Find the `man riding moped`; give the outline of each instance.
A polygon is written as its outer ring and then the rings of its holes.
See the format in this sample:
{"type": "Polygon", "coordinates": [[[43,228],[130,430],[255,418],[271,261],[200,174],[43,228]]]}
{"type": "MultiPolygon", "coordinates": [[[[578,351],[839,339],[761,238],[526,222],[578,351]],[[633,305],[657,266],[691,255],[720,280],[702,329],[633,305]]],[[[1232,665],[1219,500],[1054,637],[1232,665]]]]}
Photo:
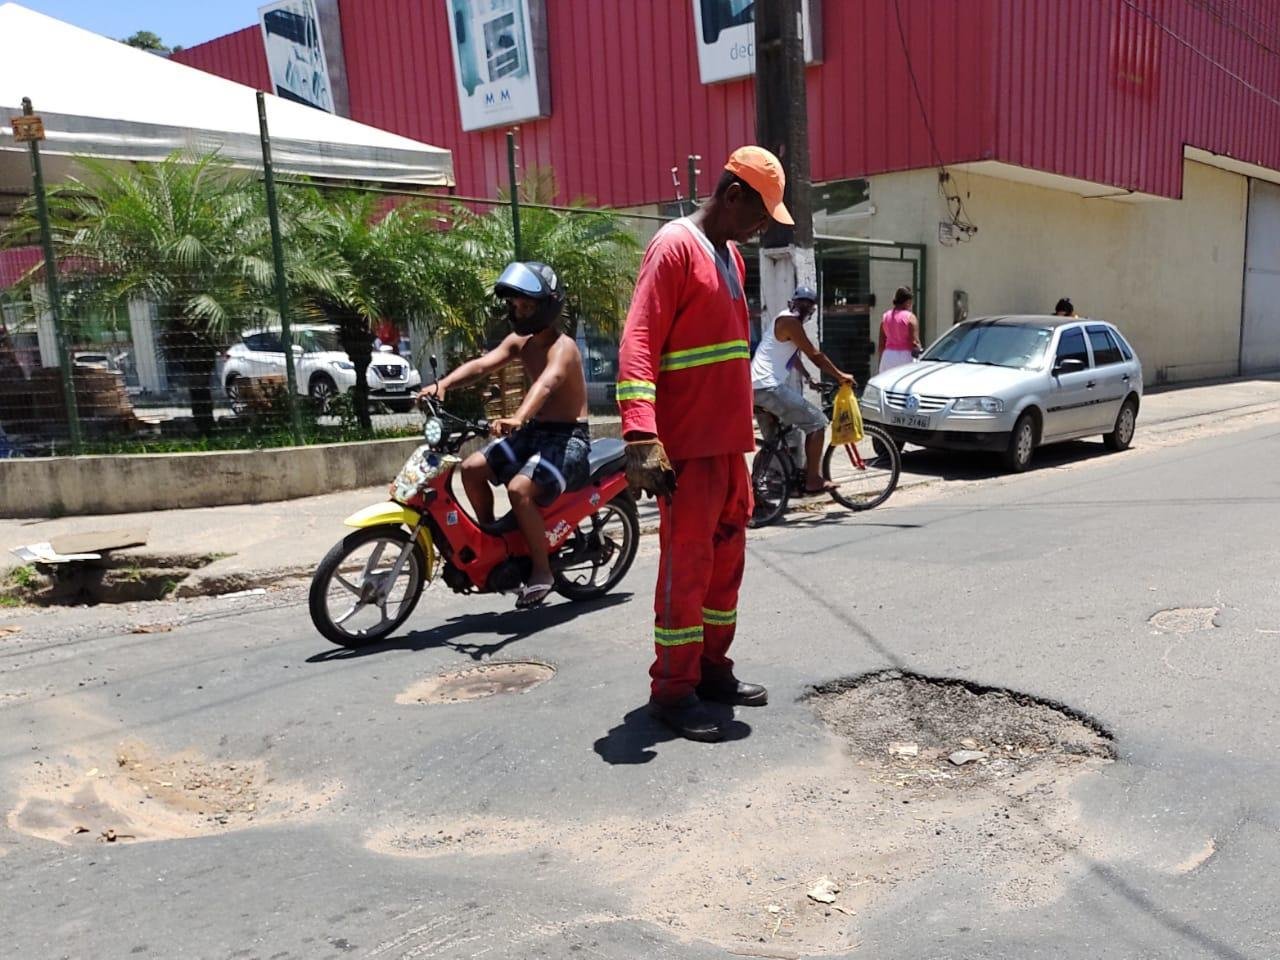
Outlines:
{"type": "Polygon", "coordinates": [[[544,522],[539,509],[582,483],[588,470],[590,443],[586,384],[578,344],[558,327],[566,294],[554,270],[546,264],[532,261],[510,263],[496,282],[493,294],[505,301],[512,331],[495,349],[464,364],[421,391],[421,396],[443,400],[449,389],[473,383],[519,358],[533,384],[513,417],[494,420],[490,426],[493,441],[461,463],[463,484],[479,524],[494,523],[494,500],[491,485],[505,484],[513,511],[529,547],[532,571],[516,602],[522,609],[542,603],[554,586],[544,522]]]}

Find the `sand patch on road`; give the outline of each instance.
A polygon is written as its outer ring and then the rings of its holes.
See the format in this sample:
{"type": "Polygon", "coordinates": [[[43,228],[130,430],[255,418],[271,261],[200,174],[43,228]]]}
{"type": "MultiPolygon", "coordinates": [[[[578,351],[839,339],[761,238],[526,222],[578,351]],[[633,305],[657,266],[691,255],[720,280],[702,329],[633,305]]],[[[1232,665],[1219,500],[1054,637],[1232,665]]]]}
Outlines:
{"type": "Polygon", "coordinates": [[[165,756],[138,740],[125,740],[113,750],[75,751],[73,763],[36,763],[18,790],[19,801],[6,820],[14,832],[66,844],[93,842],[125,842],[189,838],[293,820],[322,809],[340,788],[334,784],[318,790],[274,780],[263,761],[234,762],[207,759],[193,749],[165,756]]]}
{"type": "Polygon", "coordinates": [[[972,777],[967,790],[921,778],[896,779],[879,761],[854,760],[834,746],[828,763],[770,771],[755,782],[701,797],[690,807],[652,819],[624,816],[585,821],[510,819],[492,816],[428,817],[383,826],[366,836],[366,847],[379,853],[410,857],[531,857],[542,869],[571,868],[587,876],[601,890],[617,890],[622,901],[614,918],[643,920],[657,924],[681,939],[712,942],[735,952],[754,950],[769,956],[805,956],[848,951],[859,945],[861,919],[890,907],[889,900],[903,884],[952,871],[976,886],[991,910],[1037,907],[1059,898],[1067,884],[1088,869],[1078,853],[1096,856],[1107,844],[1068,796],[1073,783],[1108,761],[1086,756],[1053,757],[1000,778],[972,777]],[[819,902],[808,895],[825,879],[838,890],[832,903],[819,902]]]}

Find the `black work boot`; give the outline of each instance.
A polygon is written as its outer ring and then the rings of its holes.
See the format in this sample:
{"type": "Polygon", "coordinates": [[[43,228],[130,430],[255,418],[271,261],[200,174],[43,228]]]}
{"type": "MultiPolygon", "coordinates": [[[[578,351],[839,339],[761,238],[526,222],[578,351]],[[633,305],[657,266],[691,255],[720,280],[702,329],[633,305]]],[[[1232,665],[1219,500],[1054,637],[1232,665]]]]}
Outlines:
{"type": "Polygon", "coordinates": [[[702,680],[696,688],[697,695],[702,699],[719,703],[737,706],[765,706],[768,701],[767,689],[761,685],[743,682],[739,680],[731,674],[717,674],[704,672],[702,680]]]}
{"type": "Polygon", "coordinates": [[[695,694],[690,694],[681,700],[671,703],[663,703],[651,698],[648,708],[650,714],[686,739],[703,742],[716,742],[724,739],[724,732],[719,722],[707,709],[695,694]]]}

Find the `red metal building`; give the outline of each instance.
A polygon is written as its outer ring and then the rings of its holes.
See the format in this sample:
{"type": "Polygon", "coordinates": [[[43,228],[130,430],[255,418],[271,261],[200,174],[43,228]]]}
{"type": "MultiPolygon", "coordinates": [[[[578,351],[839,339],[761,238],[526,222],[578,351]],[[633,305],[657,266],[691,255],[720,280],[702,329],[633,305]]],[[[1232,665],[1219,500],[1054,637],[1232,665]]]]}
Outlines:
{"type": "MultiPolygon", "coordinates": [[[[879,237],[917,245],[928,253],[926,328],[931,335],[963,312],[1039,311],[1067,292],[1089,311],[1124,324],[1159,380],[1216,375],[1280,364],[1280,313],[1263,305],[1280,302],[1280,190],[1280,127],[1280,6],[1269,0],[825,0],[819,7],[823,58],[808,69],[812,177],[818,184],[863,178],[870,184],[859,227],[841,227],[840,237],[879,237]],[[958,239],[942,230],[948,217],[933,169],[951,168],[951,187],[982,232],[958,239]]],[[[588,197],[610,206],[643,206],[674,199],[671,169],[700,154],[705,194],[721,156],[754,137],[753,80],[701,83],[692,0],[545,0],[550,115],[520,124],[522,164],[553,167],[564,197],[588,197]]],[[[445,0],[327,0],[337,8],[352,119],[452,149],[459,193],[493,196],[506,180],[505,129],[463,132],[445,0]]],[[[270,81],[258,26],[182,51],[176,59],[262,88],[270,81]]],[[[873,257],[856,269],[865,290],[854,298],[867,316],[897,280],[877,271],[873,257]]]]}
{"type": "MultiPolygon", "coordinates": [[[[1261,0],[828,0],[822,8],[825,58],[809,69],[813,178],[825,181],[966,161],[993,160],[1158,196],[1179,196],[1184,144],[1276,169],[1280,161],[1280,6],[1261,0]],[[908,65],[919,83],[924,113],[915,100],[908,65]]],[[[551,91],[551,117],[522,124],[521,141],[526,163],[553,166],[566,192],[621,206],[670,199],[670,169],[692,153],[715,158],[754,138],[754,96],[750,79],[705,86],[699,80],[690,0],[547,0],[551,91]]],[[[463,133],[458,115],[445,4],[428,0],[340,0],[341,22],[352,118],[452,149],[460,192],[489,193],[506,178],[503,130],[463,133]]],[[[267,67],[259,28],[254,26],[178,53],[174,59],[256,86],[268,86],[267,67]]]]}

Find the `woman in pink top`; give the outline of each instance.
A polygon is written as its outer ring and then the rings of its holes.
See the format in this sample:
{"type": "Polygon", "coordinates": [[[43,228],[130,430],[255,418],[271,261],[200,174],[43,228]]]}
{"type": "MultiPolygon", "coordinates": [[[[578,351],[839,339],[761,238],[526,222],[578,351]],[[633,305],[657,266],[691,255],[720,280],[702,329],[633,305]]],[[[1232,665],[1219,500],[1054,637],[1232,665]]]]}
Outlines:
{"type": "Polygon", "coordinates": [[[895,294],[892,308],[883,315],[879,333],[878,348],[880,356],[879,369],[880,373],[911,362],[922,351],[918,320],[912,312],[913,295],[907,287],[899,287],[895,294]]]}

